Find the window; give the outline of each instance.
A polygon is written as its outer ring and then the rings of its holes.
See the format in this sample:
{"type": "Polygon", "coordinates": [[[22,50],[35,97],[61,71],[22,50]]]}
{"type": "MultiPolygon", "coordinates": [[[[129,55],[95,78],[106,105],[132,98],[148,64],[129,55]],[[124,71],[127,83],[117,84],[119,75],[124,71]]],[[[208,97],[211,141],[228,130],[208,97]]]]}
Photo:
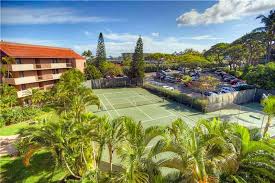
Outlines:
{"type": "Polygon", "coordinates": [[[26,85],[24,84],[22,85],[21,86],[21,91],[24,90],[26,90],[26,85]]]}
{"type": "Polygon", "coordinates": [[[36,58],[35,59],[35,64],[40,64],[40,59],[36,58]]]}
{"type": "Polygon", "coordinates": [[[52,59],[52,63],[58,63],[57,59],[52,59]]]}
{"type": "Polygon", "coordinates": [[[20,58],[16,58],[15,60],[16,64],[21,64],[21,59],[20,58]]]}
{"type": "Polygon", "coordinates": [[[22,71],[20,71],[19,74],[20,77],[24,77],[24,72],[22,71]]]}
{"type": "Polygon", "coordinates": [[[53,74],[58,74],[59,73],[58,69],[54,69],[53,72],[53,74]]]}

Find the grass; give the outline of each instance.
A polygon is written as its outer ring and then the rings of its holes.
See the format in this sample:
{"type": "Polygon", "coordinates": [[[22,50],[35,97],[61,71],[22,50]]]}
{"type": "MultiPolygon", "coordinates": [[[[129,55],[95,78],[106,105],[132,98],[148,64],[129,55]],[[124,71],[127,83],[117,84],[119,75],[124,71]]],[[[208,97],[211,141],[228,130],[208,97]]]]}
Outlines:
{"type": "Polygon", "coordinates": [[[37,182],[41,183],[45,182],[59,182],[67,175],[66,171],[59,169],[54,170],[54,162],[49,152],[41,152],[43,153],[38,153],[32,157],[31,161],[31,165],[29,167],[25,167],[22,162],[22,158],[20,157],[1,157],[0,165],[0,169],[1,175],[0,182],[11,183],[18,182],[18,183],[22,182],[27,183],[33,183],[37,182]]]}
{"type": "Polygon", "coordinates": [[[0,136],[4,136],[15,135],[19,133],[21,129],[28,127],[30,125],[26,122],[23,122],[19,123],[7,126],[0,128],[0,136]]]}

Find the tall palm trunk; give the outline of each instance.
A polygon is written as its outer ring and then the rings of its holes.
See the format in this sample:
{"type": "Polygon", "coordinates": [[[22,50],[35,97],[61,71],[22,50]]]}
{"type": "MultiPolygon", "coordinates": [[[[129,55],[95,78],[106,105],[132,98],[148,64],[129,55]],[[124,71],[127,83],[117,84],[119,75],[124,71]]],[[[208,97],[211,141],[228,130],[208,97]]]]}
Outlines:
{"type": "Polygon", "coordinates": [[[271,115],[268,115],[268,119],[263,132],[263,136],[265,136],[265,134],[266,134],[268,130],[271,125],[272,118],[271,115]]]}
{"type": "Polygon", "coordinates": [[[110,172],[110,176],[111,174],[113,169],[112,165],[113,153],[113,148],[111,144],[108,144],[109,158],[110,172]]]}

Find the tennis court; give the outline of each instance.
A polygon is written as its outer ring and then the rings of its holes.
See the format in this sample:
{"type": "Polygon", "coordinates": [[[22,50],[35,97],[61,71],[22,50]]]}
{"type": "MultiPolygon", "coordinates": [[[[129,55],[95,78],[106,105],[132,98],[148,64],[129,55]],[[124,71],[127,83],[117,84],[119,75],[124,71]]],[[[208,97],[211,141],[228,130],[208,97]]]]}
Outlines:
{"type": "MultiPolygon", "coordinates": [[[[173,101],[169,101],[151,93],[144,89],[140,88],[118,88],[114,89],[95,89],[94,92],[100,98],[102,106],[100,110],[95,107],[90,106],[90,111],[91,111],[99,115],[108,115],[110,119],[113,119],[120,116],[129,116],[137,121],[141,121],[145,127],[156,125],[169,125],[174,119],[181,118],[190,125],[192,126],[200,119],[210,119],[215,117],[219,117],[223,120],[242,124],[248,127],[254,127],[261,128],[263,124],[265,124],[267,120],[267,116],[262,112],[260,104],[254,103],[242,105],[232,105],[223,110],[207,113],[203,113],[186,106],[173,101]]],[[[275,134],[275,128],[274,126],[270,128],[269,132],[273,135],[275,134]]]]}

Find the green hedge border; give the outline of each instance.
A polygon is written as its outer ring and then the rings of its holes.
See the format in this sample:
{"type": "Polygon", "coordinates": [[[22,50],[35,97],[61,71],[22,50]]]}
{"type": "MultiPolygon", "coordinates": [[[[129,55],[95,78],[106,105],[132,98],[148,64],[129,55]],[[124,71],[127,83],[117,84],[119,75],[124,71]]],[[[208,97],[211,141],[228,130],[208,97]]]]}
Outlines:
{"type": "Polygon", "coordinates": [[[177,102],[183,104],[200,111],[202,112],[206,112],[207,104],[208,106],[208,101],[204,99],[200,99],[191,97],[178,91],[172,91],[158,86],[152,85],[154,84],[145,83],[143,86],[143,88],[157,95],[162,96],[177,102]]]}

